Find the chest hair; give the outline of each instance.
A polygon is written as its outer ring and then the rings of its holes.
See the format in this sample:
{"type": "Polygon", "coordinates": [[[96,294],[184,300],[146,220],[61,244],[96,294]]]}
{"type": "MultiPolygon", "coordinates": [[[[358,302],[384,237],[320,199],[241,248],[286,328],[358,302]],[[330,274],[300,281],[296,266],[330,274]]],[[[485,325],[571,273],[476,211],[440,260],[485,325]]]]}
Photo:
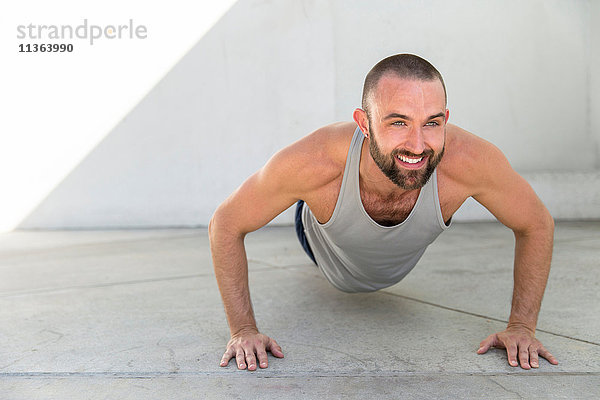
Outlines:
{"type": "Polygon", "coordinates": [[[416,190],[400,195],[394,195],[384,196],[372,193],[368,193],[361,189],[360,193],[364,209],[374,221],[383,226],[391,226],[396,225],[404,221],[410,214],[415,204],[421,190],[416,190]]]}

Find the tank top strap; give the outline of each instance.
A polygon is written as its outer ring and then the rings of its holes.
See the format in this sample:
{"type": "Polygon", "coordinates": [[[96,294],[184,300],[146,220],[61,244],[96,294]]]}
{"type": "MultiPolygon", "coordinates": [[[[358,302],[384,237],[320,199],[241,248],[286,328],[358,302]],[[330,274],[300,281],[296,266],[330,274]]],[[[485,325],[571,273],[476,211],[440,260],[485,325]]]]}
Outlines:
{"type": "Polygon", "coordinates": [[[351,145],[348,153],[348,157],[346,167],[350,169],[350,171],[358,171],[360,162],[362,146],[364,139],[364,135],[358,126],[355,131],[353,136],[351,145]]]}
{"type": "Polygon", "coordinates": [[[356,198],[357,189],[359,186],[360,162],[363,142],[365,137],[360,128],[361,127],[357,127],[354,133],[350,148],[348,154],[344,174],[342,185],[340,192],[346,199],[352,202],[353,213],[355,211],[355,207],[360,199],[356,198]]]}

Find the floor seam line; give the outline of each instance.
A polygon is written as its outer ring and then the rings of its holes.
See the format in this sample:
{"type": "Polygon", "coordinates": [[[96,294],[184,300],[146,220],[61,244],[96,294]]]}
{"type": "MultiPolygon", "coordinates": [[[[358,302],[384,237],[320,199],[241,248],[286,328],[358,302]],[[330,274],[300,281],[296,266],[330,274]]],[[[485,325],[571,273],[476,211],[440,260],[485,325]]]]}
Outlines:
{"type": "MultiPolygon", "coordinates": [[[[407,296],[389,292],[381,290],[383,291],[379,291],[384,294],[402,298],[435,307],[464,314],[498,322],[508,323],[508,321],[467,311],[454,308],[414,298],[407,296]]],[[[536,332],[541,332],[555,336],[556,336],[597,346],[600,346],[600,343],[590,341],[573,337],[566,335],[549,331],[542,329],[536,329],[536,332]]]]}
{"type": "MultiPolygon", "coordinates": [[[[89,289],[108,287],[139,284],[156,282],[178,280],[185,279],[206,277],[212,275],[212,273],[208,273],[204,274],[196,274],[180,276],[148,279],[118,282],[113,282],[102,284],[85,285],[60,288],[41,289],[32,291],[16,292],[4,294],[0,294],[0,299],[4,298],[24,296],[43,294],[74,290],[89,289]]],[[[249,271],[250,273],[255,272],[259,272],[269,270],[300,266],[301,265],[297,265],[281,267],[261,262],[262,268],[249,271]]]]}
{"type": "Polygon", "coordinates": [[[62,246],[58,245],[49,247],[44,247],[35,249],[15,250],[13,254],[9,251],[6,253],[0,253],[0,259],[4,256],[20,256],[23,254],[29,255],[38,251],[40,252],[49,251],[59,251],[71,249],[76,249],[82,247],[91,247],[107,245],[130,244],[153,240],[175,240],[183,238],[192,238],[198,236],[197,234],[183,234],[181,235],[170,236],[160,237],[162,236],[144,238],[134,239],[112,240],[104,242],[96,242],[72,244],[62,246]]]}
{"type": "Polygon", "coordinates": [[[108,287],[130,285],[165,281],[178,280],[208,276],[211,274],[195,274],[182,276],[160,278],[118,282],[114,282],[102,284],[75,286],[60,288],[42,289],[34,291],[11,293],[0,295],[0,298],[16,297],[23,296],[43,294],[65,291],[86,289],[90,289],[108,287]]]}
{"type": "Polygon", "coordinates": [[[521,371],[513,372],[448,372],[444,373],[434,372],[382,372],[384,371],[365,373],[342,373],[306,372],[279,374],[270,373],[264,374],[253,372],[202,372],[180,371],[178,372],[91,372],[87,373],[83,372],[34,372],[30,373],[24,372],[4,373],[0,373],[0,378],[48,378],[63,377],[86,378],[102,377],[115,378],[141,378],[185,376],[198,377],[224,376],[236,378],[244,378],[250,373],[257,378],[283,378],[306,377],[340,378],[363,377],[418,377],[435,375],[437,377],[443,376],[447,377],[462,376],[483,376],[487,377],[508,376],[600,376],[600,372],[594,372],[576,371],[570,372],[566,371],[562,372],[533,372],[529,371],[525,372],[521,371]]]}

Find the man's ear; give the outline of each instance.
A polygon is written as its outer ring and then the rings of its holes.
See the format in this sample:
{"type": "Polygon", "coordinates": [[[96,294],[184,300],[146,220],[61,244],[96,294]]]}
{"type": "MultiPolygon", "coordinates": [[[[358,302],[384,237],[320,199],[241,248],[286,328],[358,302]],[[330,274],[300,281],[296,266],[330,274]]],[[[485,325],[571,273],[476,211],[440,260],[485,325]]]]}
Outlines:
{"type": "Polygon", "coordinates": [[[356,108],[353,113],[353,118],[367,139],[369,136],[369,128],[367,115],[365,111],[360,108],[356,108]]]}
{"type": "Polygon", "coordinates": [[[445,124],[447,124],[449,119],[449,111],[450,110],[446,109],[445,114],[445,124]]]}

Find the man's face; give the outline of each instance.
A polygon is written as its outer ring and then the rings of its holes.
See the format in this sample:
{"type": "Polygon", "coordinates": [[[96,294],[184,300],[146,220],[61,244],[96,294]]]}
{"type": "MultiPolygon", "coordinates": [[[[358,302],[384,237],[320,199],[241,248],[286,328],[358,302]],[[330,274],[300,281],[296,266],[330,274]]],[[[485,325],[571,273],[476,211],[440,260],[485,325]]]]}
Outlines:
{"type": "Polygon", "coordinates": [[[402,79],[395,76],[384,76],[380,80],[369,102],[368,122],[370,135],[369,148],[371,156],[382,172],[397,186],[405,190],[414,190],[424,186],[441,160],[444,152],[445,136],[445,125],[448,115],[445,106],[445,98],[442,84],[438,80],[424,81],[402,79]]]}

